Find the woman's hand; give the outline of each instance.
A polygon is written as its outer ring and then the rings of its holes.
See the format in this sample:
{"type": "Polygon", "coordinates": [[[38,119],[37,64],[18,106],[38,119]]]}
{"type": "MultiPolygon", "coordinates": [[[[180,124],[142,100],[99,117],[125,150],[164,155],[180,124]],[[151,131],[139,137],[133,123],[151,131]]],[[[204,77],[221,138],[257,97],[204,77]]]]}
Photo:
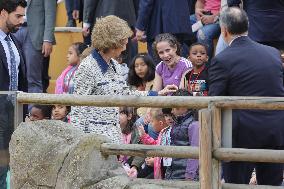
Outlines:
{"type": "Polygon", "coordinates": [[[178,89],[178,87],[177,86],[173,84],[174,85],[168,85],[163,89],[158,92],[158,95],[163,96],[165,96],[170,93],[176,92],[178,89]]]}

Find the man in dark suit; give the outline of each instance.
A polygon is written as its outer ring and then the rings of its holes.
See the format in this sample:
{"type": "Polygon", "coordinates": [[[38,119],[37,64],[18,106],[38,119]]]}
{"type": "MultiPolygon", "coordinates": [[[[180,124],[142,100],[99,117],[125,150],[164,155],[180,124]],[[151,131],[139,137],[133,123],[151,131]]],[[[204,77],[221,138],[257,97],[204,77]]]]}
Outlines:
{"type": "MultiPolygon", "coordinates": [[[[224,10],[221,14],[220,19],[221,33],[224,39],[230,46],[213,58],[209,70],[209,95],[214,96],[265,96],[284,97],[283,78],[283,69],[279,51],[272,47],[259,44],[253,41],[247,36],[248,30],[248,17],[244,11],[235,7],[224,10]]],[[[232,142],[233,147],[242,148],[269,149],[284,149],[284,111],[245,110],[233,110],[233,129],[232,142]]],[[[254,167],[256,170],[257,180],[258,184],[265,185],[281,185],[283,178],[283,164],[264,163],[231,162],[224,163],[223,170],[225,181],[231,183],[248,184],[254,167]]]]}
{"type": "MultiPolygon", "coordinates": [[[[266,45],[272,46],[280,50],[284,50],[284,20],[283,22],[284,14],[284,0],[269,0],[271,1],[263,0],[243,0],[243,7],[247,14],[249,19],[250,25],[248,32],[249,37],[255,41],[259,42],[266,45]]],[[[238,6],[241,2],[241,0],[228,0],[228,6],[238,6]]]]}
{"type": "Polygon", "coordinates": [[[39,93],[43,92],[42,78],[43,62],[44,57],[47,57],[51,54],[53,46],[55,43],[55,39],[54,32],[56,16],[56,5],[57,5],[55,0],[27,0],[26,15],[26,21],[15,35],[21,46],[24,52],[26,65],[27,65],[28,91],[32,93],[39,93]]]}
{"type": "MultiPolygon", "coordinates": [[[[189,45],[192,38],[192,32],[191,26],[189,20],[190,14],[190,10],[192,5],[191,0],[142,0],[139,4],[139,8],[137,21],[136,26],[136,36],[138,40],[143,41],[147,40],[148,53],[153,56],[152,44],[155,38],[158,34],[165,33],[170,33],[174,35],[179,41],[182,45],[186,43],[189,45]]],[[[186,54],[183,49],[182,55],[186,54]]]]}
{"type": "MultiPolygon", "coordinates": [[[[133,30],[134,30],[137,15],[139,3],[139,0],[84,0],[83,15],[83,36],[86,37],[90,36],[92,28],[96,22],[96,18],[105,17],[105,16],[114,15],[126,21],[133,30]]],[[[130,40],[129,40],[126,48],[126,52],[122,54],[124,54],[123,62],[129,64],[132,59],[137,53],[137,43],[134,43],[130,40]]],[[[91,39],[89,37],[89,42],[87,42],[87,46],[91,43],[91,39]]]]}
{"type": "MultiPolygon", "coordinates": [[[[12,33],[17,31],[24,22],[25,8],[27,4],[25,0],[1,0],[0,3],[0,71],[0,91],[18,91],[16,90],[26,91],[27,87],[26,78],[26,72],[24,60],[20,49],[12,33]]],[[[4,160],[9,157],[7,157],[10,138],[13,130],[14,119],[13,115],[14,111],[13,102],[12,104],[11,99],[15,100],[9,95],[0,95],[0,154],[1,158],[0,165],[0,188],[6,188],[6,177],[8,169],[7,160],[4,160]]]]}

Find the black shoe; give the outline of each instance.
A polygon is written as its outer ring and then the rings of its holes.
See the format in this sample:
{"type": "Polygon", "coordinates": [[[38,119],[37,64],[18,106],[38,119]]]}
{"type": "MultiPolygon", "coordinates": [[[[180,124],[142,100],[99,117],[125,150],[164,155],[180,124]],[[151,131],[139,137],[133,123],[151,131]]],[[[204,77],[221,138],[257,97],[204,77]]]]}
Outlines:
{"type": "Polygon", "coordinates": [[[76,22],[73,18],[73,20],[68,20],[68,21],[66,25],[66,27],[76,27],[76,22]]]}

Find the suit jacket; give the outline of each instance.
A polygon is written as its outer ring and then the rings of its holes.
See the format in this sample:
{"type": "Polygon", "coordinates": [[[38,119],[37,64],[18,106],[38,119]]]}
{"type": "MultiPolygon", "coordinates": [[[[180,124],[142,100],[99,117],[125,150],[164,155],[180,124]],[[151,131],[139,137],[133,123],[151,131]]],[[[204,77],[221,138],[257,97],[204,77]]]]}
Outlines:
{"type": "MultiPolygon", "coordinates": [[[[249,20],[250,24],[249,31],[249,36],[254,40],[259,42],[282,41],[284,42],[284,20],[283,22],[284,14],[284,0],[244,0],[244,9],[247,13],[249,20]]],[[[228,6],[237,6],[242,0],[228,0],[228,6]]]]}
{"type": "MultiPolygon", "coordinates": [[[[229,47],[212,59],[212,62],[209,68],[209,96],[260,96],[283,97],[284,95],[283,80],[283,70],[279,52],[275,48],[259,44],[251,40],[249,37],[244,36],[235,39],[229,47]]],[[[284,111],[243,110],[235,110],[233,113],[233,147],[256,148],[271,148],[284,147],[284,129],[283,125],[284,121],[284,111]]]]}
{"type": "MultiPolygon", "coordinates": [[[[0,95],[0,146],[0,150],[7,149],[8,149],[10,139],[13,131],[14,121],[14,108],[13,104],[9,101],[7,101],[7,95],[0,95]]],[[[0,44],[0,91],[9,91],[10,79],[7,60],[4,49],[1,43],[0,44]]],[[[20,63],[18,68],[19,72],[18,73],[18,90],[21,91],[27,92],[27,86],[26,69],[22,51],[21,50],[17,42],[15,37],[12,35],[10,35],[15,45],[18,50],[20,57],[20,63]]],[[[26,113],[26,109],[24,109],[24,113],[26,113]]]]}
{"type": "MultiPolygon", "coordinates": [[[[0,43],[0,91],[9,91],[10,79],[8,67],[8,65],[4,49],[2,45],[0,43]]],[[[18,90],[26,92],[27,90],[27,83],[26,72],[26,68],[24,60],[22,51],[20,47],[17,42],[16,38],[11,34],[11,37],[18,50],[20,57],[20,63],[18,68],[19,72],[18,77],[18,90]]]]}
{"type": "Polygon", "coordinates": [[[56,17],[56,10],[57,5],[56,1],[52,0],[28,0],[27,3],[28,3],[27,8],[27,20],[28,26],[29,36],[35,49],[40,50],[42,49],[42,45],[44,40],[51,42],[55,45],[55,38],[54,33],[56,17]]]}
{"type": "Polygon", "coordinates": [[[139,30],[146,31],[147,39],[149,41],[153,41],[156,35],[163,33],[181,34],[185,34],[190,36],[192,32],[189,20],[190,14],[191,4],[191,0],[142,0],[139,4],[139,11],[136,26],[139,30]]]}
{"type": "Polygon", "coordinates": [[[134,27],[136,21],[136,17],[138,9],[138,4],[139,0],[84,0],[84,4],[83,21],[86,23],[94,24],[96,18],[104,17],[110,15],[115,15],[128,22],[129,26],[134,27]]]}

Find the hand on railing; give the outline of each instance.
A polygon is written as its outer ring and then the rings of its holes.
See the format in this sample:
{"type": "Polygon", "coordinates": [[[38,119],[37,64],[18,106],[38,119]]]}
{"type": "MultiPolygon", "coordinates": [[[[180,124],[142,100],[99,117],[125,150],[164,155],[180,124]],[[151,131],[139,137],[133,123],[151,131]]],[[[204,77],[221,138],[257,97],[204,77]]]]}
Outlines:
{"type": "Polygon", "coordinates": [[[131,168],[127,173],[127,175],[131,178],[137,178],[138,172],[136,167],[135,166],[131,167],[131,168]]]}

